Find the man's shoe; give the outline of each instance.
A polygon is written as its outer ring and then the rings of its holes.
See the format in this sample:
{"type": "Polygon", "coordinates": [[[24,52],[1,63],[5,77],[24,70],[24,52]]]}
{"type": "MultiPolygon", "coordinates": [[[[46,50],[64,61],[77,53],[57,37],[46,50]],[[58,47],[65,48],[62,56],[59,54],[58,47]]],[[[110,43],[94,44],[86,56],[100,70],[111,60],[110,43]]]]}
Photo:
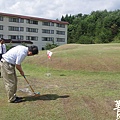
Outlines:
{"type": "Polygon", "coordinates": [[[17,97],[16,98],[13,102],[12,100],[11,103],[19,103],[24,101],[26,100],[20,99],[17,97]]]}
{"type": "Polygon", "coordinates": [[[16,99],[23,99],[23,97],[18,97],[17,95],[16,99]]]}

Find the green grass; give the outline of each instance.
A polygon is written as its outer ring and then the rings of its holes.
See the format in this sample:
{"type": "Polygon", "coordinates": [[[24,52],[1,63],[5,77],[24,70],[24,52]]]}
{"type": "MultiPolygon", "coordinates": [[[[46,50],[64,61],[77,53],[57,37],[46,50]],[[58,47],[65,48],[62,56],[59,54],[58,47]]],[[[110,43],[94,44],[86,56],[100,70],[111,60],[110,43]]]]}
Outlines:
{"type": "Polygon", "coordinates": [[[52,59],[48,60],[46,55],[46,51],[40,51],[40,54],[38,56],[28,57],[26,59],[23,63],[23,68],[27,78],[32,86],[36,92],[40,92],[42,96],[36,97],[29,96],[27,93],[20,92],[19,89],[28,87],[23,77],[18,74],[18,90],[17,94],[20,96],[25,96],[26,102],[21,103],[17,104],[13,104],[7,103],[7,99],[2,79],[0,79],[0,119],[5,120],[9,119],[10,120],[53,120],[116,120],[116,111],[113,110],[115,106],[115,100],[120,100],[120,44],[112,44],[107,44],[85,45],[64,45],[59,47],[52,50],[53,54],[52,59]],[[51,73],[51,76],[46,76],[46,73],[51,73]]]}

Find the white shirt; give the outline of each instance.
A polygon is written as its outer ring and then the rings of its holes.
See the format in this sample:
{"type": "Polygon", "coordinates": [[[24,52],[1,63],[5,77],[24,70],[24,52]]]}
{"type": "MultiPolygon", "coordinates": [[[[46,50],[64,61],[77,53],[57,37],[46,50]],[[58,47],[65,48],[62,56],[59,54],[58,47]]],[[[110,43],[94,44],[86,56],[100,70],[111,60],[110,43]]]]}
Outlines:
{"type": "Polygon", "coordinates": [[[0,54],[2,54],[2,47],[3,49],[3,54],[6,53],[6,45],[4,44],[0,44],[0,54]]]}
{"type": "Polygon", "coordinates": [[[12,48],[4,54],[2,55],[3,59],[5,59],[7,62],[15,65],[16,64],[20,65],[23,60],[24,60],[27,55],[28,51],[28,47],[22,46],[23,45],[19,45],[17,46],[12,48]]]}

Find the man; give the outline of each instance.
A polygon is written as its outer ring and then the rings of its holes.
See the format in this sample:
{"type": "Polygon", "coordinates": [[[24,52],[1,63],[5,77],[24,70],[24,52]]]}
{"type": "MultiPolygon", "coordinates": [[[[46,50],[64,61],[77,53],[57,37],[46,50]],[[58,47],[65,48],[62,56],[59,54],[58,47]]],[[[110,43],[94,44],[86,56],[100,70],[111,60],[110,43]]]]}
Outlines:
{"type": "Polygon", "coordinates": [[[18,97],[16,96],[17,86],[17,78],[15,68],[15,66],[18,71],[19,71],[22,76],[24,76],[24,72],[22,68],[21,63],[25,58],[27,56],[31,56],[37,54],[38,54],[38,47],[33,45],[33,46],[26,47],[21,45],[19,45],[17,46],[12,48],[4,54],[2,56],[1,63],[1,67],[3,74],[2,72],[4,83],[5,83],[5,87],[7,92],[8,100],[8,102],[13,103],[18,103],[23,101],[23,98],[22,97],[18,97]]]}
{"type": "Polygon", "coordinates": [[[6,45],[4,44],[5,42],[3,38],[1,38],[0,43],[0,61],[2,57],[2,54],[6,53],[6,45]]]}
{"type": "MultiPolygon", "coordinates": [[[[2,58],[2,54],[6,53],[6,45],[4,44],[5,42],[3,38],[1,38],[0,43],[0,61],[2,58]]],[[[2,72],[0,71],[0,77],[2,77],[2,73],[1,75],[2,72]]],[[[0,63],[0,68],[1,70],[1,61],[0,63]]]]}

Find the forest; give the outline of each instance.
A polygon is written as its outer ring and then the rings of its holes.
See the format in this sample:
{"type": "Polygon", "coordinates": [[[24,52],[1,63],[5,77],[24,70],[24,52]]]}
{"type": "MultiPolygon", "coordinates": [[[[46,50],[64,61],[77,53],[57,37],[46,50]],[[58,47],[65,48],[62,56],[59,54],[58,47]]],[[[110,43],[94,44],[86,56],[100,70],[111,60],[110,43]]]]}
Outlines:
{"type": "Polygon", "coordinates": [[[61,21],[64,21],[69,22],[68,29],[68,43],[88,44],[105,43],[116,42],[116,43],[120,42],[120,10],[110,11],[105,10],[101,11],[97,10],[98,11],[93,11],[89,14],[84,14],[80,13],[76,15],[70,15],[66,14],[66,15],[61,17],[61,21]]]}

